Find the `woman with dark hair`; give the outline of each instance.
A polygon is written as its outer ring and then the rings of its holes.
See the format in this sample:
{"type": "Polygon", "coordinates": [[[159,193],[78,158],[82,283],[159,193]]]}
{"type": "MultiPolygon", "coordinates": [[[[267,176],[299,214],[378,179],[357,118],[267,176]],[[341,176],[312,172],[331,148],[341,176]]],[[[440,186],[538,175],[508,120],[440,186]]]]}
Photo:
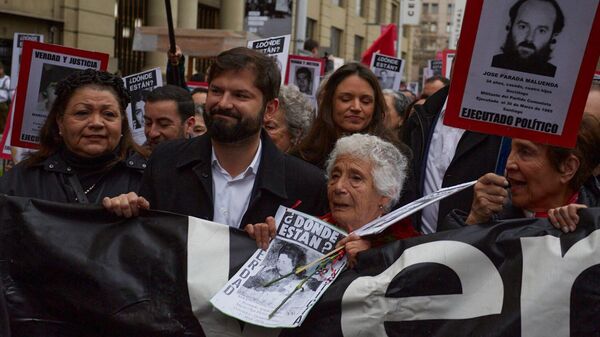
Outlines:
{"type": "Polygon", "coordinates": [[[349,63],[336,70],[326,81],[319,94],[319,101],[318,114],[308,134],[299,145],[292,149],[291,154],[296,156],[319,167],[324,167],[326,159],[339,138],[356,133],[364,133],[378,136],[393,143],[398,144],[397,138],[385,128],[385,113],[386,103],[378,80],[371,70],[358,63],[349,63]]]}
{"type": "Polygon", "coordinates": [[[107,72],[88,69],[73,73],[56,85],[56,99],[40,132],[40,149],[16,166],[0,179],[0,193],[11,195],[37,198],[60,202],[99,203],[105,197],[112,197],[131,191],[137,191],[145,167],[147,152],[133,142],[125,111],[130,100],[121,79],[107,72]]]}

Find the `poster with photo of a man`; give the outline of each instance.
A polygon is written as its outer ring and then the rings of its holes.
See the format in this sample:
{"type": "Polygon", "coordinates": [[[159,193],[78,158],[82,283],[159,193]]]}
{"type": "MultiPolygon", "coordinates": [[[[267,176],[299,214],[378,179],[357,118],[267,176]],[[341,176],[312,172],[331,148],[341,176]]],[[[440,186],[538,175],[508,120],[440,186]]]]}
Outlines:
{"type": "Polygon", "coordinates": [[[377,53],[375,53],[371,60],[371,69],[378,79],[382,89],[386,89],[399,90],[402,78],[402,74],[404,65],[404,61],[401,59],[377,53]]]}
{"type": "Polygon", "coordinates": [[[54,97],[54,88],[56,83],[75,71],[90,68],[100,70],[105,70],[108,64],[109,54],[93,52],[51,44],[47,44],[28,40],[23,42],[22,58],[17,86],[17,94],[15,100],[14,121],[10,144],[14,146],[35,149],[39,147],[39,133],[46,120],[54,97]]]}
{"type": "Polygon", "coordinates": [[[514,138],[521,138],[540,143],[566,147],[574,146],[586,99],[600,52],[600,21],[599,0],[580,0],[576,2],[564,0],[468,0],[467,6],[446,109],[444,124],[470,130],[514,138]]]}
{"type": "Polygon", "coordinates": [[[506,38],[501,48],[503,53],[495,55],[492,60],[492,67],[507,69],[550,77],[554,77],[556,72],[556,66],[550,62],[553,48],[557,42],[557,38],[565,26],[565,18],[560,5],[556,0],[519,0],[510,7],[509,14],[509,20],[506,26],[506,38]]]}
{"type": "Polygon", "coordinates": [[[320,78],[324,72],[324,60],[322,59],[290,54],[288,62],[288,72],[286,75],[285,84],[297,86],[300,92],[304,93],[308,97],[312,99],[316,98],[316,92],[320,83],[320,78]]]}
{"type": "Polygon", "coordinates": [[[295,73],[295,84],[299,89],[299,91],[305,94],[309,95],[313,94],[312,82],[314,77],[313,72],[314,74],[314,69],[302,66],[303,67],[297,67],[295,73]]]}

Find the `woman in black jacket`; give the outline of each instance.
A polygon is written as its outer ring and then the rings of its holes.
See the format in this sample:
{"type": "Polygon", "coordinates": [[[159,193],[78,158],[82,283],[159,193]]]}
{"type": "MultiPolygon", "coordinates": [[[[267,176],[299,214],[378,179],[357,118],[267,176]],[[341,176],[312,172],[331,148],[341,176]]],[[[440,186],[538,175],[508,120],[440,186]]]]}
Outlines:
{"type": "Polygon", "coordinates": [[[105,197],[112,197],[120,194],[138,190],[145,164],[147,153],[133,141],[125,111],[129,101],[129,97],[120,78],[106,72],[88,69],[70,75],[59,83],[56,88],[56,99],[40,132],[40,149],[11,170],[0,179],[0,193],[17,196],[37,198],[60,202],[98,203],[105,197]]]}

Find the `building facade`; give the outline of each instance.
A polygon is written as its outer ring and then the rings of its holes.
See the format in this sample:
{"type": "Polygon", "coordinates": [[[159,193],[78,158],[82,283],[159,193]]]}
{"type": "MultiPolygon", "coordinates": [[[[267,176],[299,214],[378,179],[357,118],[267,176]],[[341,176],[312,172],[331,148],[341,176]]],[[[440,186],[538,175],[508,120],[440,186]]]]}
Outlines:
{"type": "Polygon", "coordinates": [[[410,63],[410,81],[418,81],[422,80],[422,69],[427,66],[427,61],[436,58],[436,53],[448,48],[451,29],[452,18],[454,7],[454,0],[422,0],[422,6],[420,24],[409,29],[413,35],[411,39],[411,44],[409,48],[412,54],[412,59],[410,63]]]}

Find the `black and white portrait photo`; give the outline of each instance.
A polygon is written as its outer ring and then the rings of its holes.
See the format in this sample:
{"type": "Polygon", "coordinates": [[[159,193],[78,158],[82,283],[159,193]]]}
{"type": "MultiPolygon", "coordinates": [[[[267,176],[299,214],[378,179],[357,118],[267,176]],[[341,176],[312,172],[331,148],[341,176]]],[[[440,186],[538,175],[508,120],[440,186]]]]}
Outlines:
{"type": "Polygon", "coordinates": [[[289,62],[289,70],[286,81],[288,85],[294,85],[298,87],[299,91],[306,95],[309,98],[314,98],[318,87],[320,83],[320,77],[322,73],[323,65],[322,60],[309,57],[294,55],[290,55],[289,62]]]}
{"type": "Polygon", "coordinates": [[[519,0],[509,9],[509,21],[506,27],[507,32],[505,41],[502,47],[502,53],[494,56],[492,62],[492,67],[507,69],[550,77],[554,77],[556,72],[556,66],[550,62],[557,36],[561,33],[565,24],[565,17],[559,4],[554,0],[519,0]]]}
{"type": "Polygon", "coordinates": [[[295,73],[295,85],[299,88],[300,92],[308,95],[312,95],[312,86],[314,69],[306,67],[297,67],[295,73]]]}
{"type": "Polygon", "coordinates": [[[379,69],[376,74],[382,88],[383,89],[391,89],[393,88],[394,80],[394,74],[388,70],[384,69],[379,69]]]}

